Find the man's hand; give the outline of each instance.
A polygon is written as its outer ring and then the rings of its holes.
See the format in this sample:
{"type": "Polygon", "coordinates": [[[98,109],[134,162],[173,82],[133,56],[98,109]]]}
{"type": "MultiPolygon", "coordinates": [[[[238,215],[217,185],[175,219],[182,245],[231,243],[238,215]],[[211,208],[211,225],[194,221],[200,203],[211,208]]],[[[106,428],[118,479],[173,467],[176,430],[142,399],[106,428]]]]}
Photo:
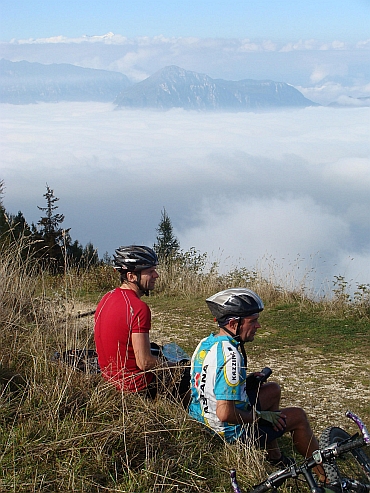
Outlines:
{"type": "Polygon", "coordinates": [[[260,379],[262,375],[261,372],[255,372],[247,375],[245,382],[246,384],[246,388],[251,390],[254,389],[258,388],[261,383],[260,379]]]}
{"type": "Polygon", "coordinates": [[[265,367],[259,372],[250,373],[246,378],[246,388],[249,389],[254,389],[258,387],[268,379],[272,372],[271,368],[265,367]]]}
{"type": "Polygon", "coordinates": [[[277,429],[281,429],[285,428],[285,423],[283,419],[282,418],[284,417],[280,411],[258,411],[257,409],[256,414],[258,418],[268,422],[270,424],[275,428],[277,429]]]}

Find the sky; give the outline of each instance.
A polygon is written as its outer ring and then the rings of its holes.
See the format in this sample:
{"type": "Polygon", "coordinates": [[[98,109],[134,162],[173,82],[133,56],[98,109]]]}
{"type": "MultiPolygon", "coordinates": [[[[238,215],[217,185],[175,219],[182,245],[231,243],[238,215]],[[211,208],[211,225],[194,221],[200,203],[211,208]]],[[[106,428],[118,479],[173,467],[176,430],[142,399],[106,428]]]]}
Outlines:
{"type": "Polygon", "coordinates": [[[321,41],[331,41],[335,39],[353,42],[369,36],[369,0],[313,0],[309,1],[289,0],[260,0],[256,1],[244,0],[165,0],[104,0],[66,0],[62,2],[54,0],[1,0],[0,40],[5,42],[13,39],[46,38],[57,36],[76,37],[83,35],[100,35],[111,32],[129,37],[162,35],[167,37],[192,36],[206,38],[272,38],[276,40],[307,39],[315,38],[321,41]]]}
{"type": "Polygon", "coordinates": [[[12,214],[21,210],[29,222],[37,222],[47,182],[54,191],[72,237],[84,244],[91,240],[102,255],[125,243],[153,243],[163,207],[169,214],[182,247],[205,251],[227,269],[234,266],[258,266],[283,281],[297,284],[311,280],[318,291],[339,274],[356,283],[370,283],[370,137],[369,127],[370,67],[370,0],[326,1],[167,1],[34,1],[0,0],[0,58],[43,63],[69,63],[85,67],[123,72],[135,83],[167,65],[175,65],[217,78],[236,80],[247,78],[288,82],[322,107],[261,113],[207,114],[177,110],[163,112],[115,110],[112,104],[84,103],[41,104],[25,106],[0,105],[0,178],[5,180],[4,206],[12,214]],[[343,104],[342,109],[327,106],[334,102],[343,104]]]}

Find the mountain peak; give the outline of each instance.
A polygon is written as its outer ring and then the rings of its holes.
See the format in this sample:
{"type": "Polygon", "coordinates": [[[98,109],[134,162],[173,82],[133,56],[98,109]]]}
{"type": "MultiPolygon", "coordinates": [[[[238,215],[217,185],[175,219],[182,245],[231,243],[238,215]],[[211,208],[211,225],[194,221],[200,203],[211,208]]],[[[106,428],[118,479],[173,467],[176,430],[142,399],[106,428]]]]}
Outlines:
{"type": "Polygon", "coordinates": [[[204,74],[186,70],[175,65],[170,65],[161,69],[146,79],[134,85],[123,90],[120,95],[116,98],[115,103],[118,107],[129,107],[167,109],[174,107],[178,107],[186,109],[242,111],[255,110],[277,107],[295,106],[302,107],[316,105],[307,99],[295,88],[285,83],[270,81],[259,81],[248,79],[237,81],[228,81],[220,79],[214,79],[204,74]]]}
{"type": "Polygon", "coordinates": [[[261,81],[249,79],[237,81],[229,81],[221,79],[213,79],[205,74],[187,70],[175,65],[166,66],[141,82],[131,85],[127,77],[121,73],[80,67],[69,64],[52,64],[48,65],[23,61],[17,62],[1,59],[0,64],[0,102],[18,104],[34,103],[40,101],[113,101],[119,107],[168,109],[176,107],[192,110],[229,111],[252,111],[283,107],[301,107],[317,105],[307,99],[295,88],[285,83],[268,80],[261,81]]]}

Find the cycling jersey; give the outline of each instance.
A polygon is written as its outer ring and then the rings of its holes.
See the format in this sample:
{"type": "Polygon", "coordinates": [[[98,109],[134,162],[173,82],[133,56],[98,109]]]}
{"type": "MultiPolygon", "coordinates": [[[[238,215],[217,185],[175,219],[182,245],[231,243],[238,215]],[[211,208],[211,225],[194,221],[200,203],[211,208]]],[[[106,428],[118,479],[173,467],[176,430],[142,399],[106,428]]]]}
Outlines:
{"type": "Polygon", "coordinates": [[[153,372],[143,372],[137,365],[132,342],[132,333],[149,333],[151,325],[151,313],[147,304],[141,300],[135,292],[129,289],[117,288],[105,295],[99,303],[95,315],[95,327],[94,332],[99,364],[103,377],[115,384],[118,389],[131,392],[138,392],[144,390],[153,379],[153,372]]]}
{"type": "Polygon", "coordinates": [[[242,356],[238,350],[239,343],[230,336],[216,336],[212,334],[200,342],[193,355],[191,366],[191,386],[192,396],[189,408],[189,413],[192,417],[206,425],[231,443],[240,437],[245,429],[242,425],[223,422],[218,419],[216,412],[217,400],[235,401],[236,408],[246,411],[250,408],[248,396],[246,390],[246,371],[242,356]]]}

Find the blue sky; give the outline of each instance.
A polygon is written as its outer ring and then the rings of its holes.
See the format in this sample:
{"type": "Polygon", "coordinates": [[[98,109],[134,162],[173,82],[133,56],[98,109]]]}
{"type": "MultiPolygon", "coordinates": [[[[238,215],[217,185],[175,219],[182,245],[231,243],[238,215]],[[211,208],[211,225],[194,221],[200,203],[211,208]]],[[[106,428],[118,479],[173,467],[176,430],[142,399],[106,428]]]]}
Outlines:
{"type": "Polygon", "coordinates": [[[370,37],[370,0],[313,0],[309,1],[277,0],[212,0],[177,1],[173,0],[73,0],[0,0],[0,40],[37,38],[61,35],[69,37],[104,34],[109,31],[129,37],[162,35],[167,36],[182,36],[238,38],[270,38],[274,40],[303,39],[313,38],[323,41],[338,39],[351,42],[370,37]]]}

